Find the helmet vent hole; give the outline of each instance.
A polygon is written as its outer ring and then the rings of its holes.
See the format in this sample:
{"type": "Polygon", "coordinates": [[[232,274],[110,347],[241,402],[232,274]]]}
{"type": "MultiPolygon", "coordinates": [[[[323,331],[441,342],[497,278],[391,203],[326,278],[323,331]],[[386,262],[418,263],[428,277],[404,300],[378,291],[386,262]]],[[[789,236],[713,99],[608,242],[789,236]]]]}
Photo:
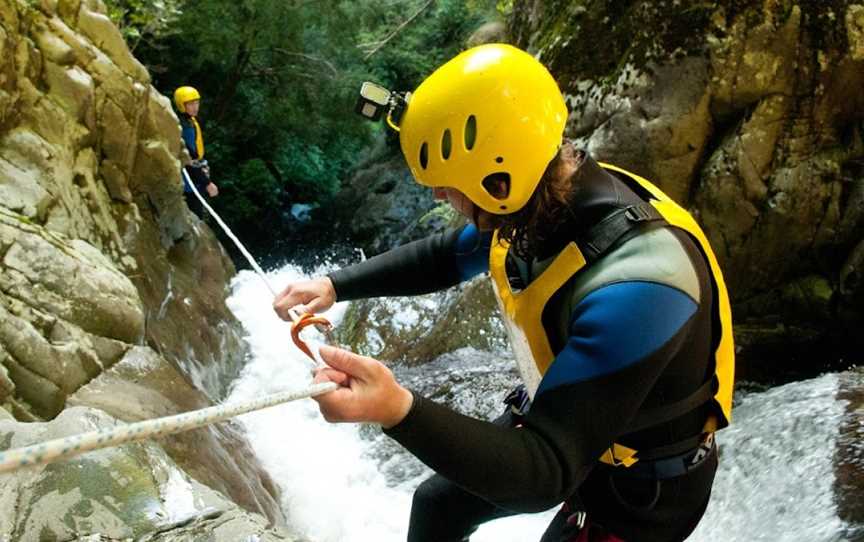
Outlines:
{"type": "Polygon", "coordinates": [[[421,146],[419,156],[419,161],[421,166],[424,170],[427,169],[428,163],[428,145],[425,141],[421,146]]]}
{"type": "Polygon", "coordinates": [[[484,189],[494,198],[498,200],[504,200],[509,196],[511,180],[509,173],[503,172],[496,172],[485,177],[482,182],[484,189]]]}
{"type": "Polygon", "coordinates": [[[452,139],[450,130],[446,129],[442,136],[441,147],[442,157],[445,161],[450,158],[452,147],[452,139]]]}
{"type": "Polygon", "coordinates": [[[476,141],[477,131],[477,127],[476,118],[474,115],[470,115],[466,121],[464,132],[464,141],[466,150],[472,150],[476,141]]]}

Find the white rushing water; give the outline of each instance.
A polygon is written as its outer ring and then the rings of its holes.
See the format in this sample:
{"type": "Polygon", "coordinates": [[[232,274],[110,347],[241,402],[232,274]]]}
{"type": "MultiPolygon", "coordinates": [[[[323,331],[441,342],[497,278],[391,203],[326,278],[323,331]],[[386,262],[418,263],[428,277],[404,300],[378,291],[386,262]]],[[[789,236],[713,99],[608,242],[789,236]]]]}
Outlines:
{"type": "MultiPolygon", "coordinates": [[[[832,490],[834,442],[844,405],[835,398],[838,379],[833,374],[744,396],[735,407],[733,425],[719,434],[722,461],[707,514],[690,540],[702,542],[759,540],[824,542],[841,540],[844,527],[836,512],[832,490]]],[[[282,505],[291,526],[308,539],[318,542],[355,541],[404,541],[413,490],[431,472],[375,430],[352,424],[327,424],[319,414],[314,401],[306,400],[241,416],[256,454],[282,490],[282,505]]],[[[278,319],[271,309],[272,297],[263,282],[251,272],[238,273],[228,305],[246,328],[252,358],[233,387],[228,401],[251,399],[267,393],[306,387],[311,382],[310,365],[291,343],[288,324],[278,319]]],[[[470,540],[484,542],[521,542],[539,539],[553,512],[497,520],[482,527],[470,540]]],[[[269,280],[278,288],[306,276],[291,265],[269,275],[269,280]]],[[[324,315],[337,324],[346,307],[339,303],[324,315]]],[[[420,369],[410,369],[403,374],[405,379],[432,379],[420,369]]],[[[491,365],[486,372],[493,379],[505,370],[491,365]]],[[[444,362],[459,364],[458,352],[444,362]]],[[[476,379],[484,378],[481,367],[476,379]]],[[[475,355],[470,366],[477,367],[475,355]]]]}

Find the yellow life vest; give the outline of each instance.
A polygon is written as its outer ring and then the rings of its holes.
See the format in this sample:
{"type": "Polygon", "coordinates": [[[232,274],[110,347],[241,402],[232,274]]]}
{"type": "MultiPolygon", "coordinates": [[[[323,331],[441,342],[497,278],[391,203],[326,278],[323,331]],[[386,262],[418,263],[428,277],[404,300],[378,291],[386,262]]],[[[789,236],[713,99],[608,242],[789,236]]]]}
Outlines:
{"type": "MultiPolygon", "coordinates": [[[[509,244],[498,240],[496,231],[490,252],[490,273],[496,295],[522,378],[532,400],[542,378],[556,357],[542,322],[543,310],[550,299],[569,279],[586,266],[587,261],[576,242],[570,242],[544,271],[521,291],[514,292],[507,277],[505,265],[509,244]]],[[[729,425],[731,414],[734,373],[734,353],[731,312],[727,290],[718,263],[706,237],[692,216],[654,185],[645,179],[615,166],[600,164],[605,169],[620,173],[625,177],[625,182],[635,183],[652,196],[649,202],[669,224],[688,232],[698,244],[709,265],[717,296],[716,305],[721,326],[719,343],[715,353],[715,368],[714,377],[716,389],[713,398],[716,413],[706,421],[703,432],[710,433],[729,425]]],[[[608,464],[630,466],[638,460],[636,450],[614,443],[600,460],[608,464]]]]}
{"type": "Polygon", "coordinates": [[[202,131],[196,117],[190,115],[190,118],[194,126],[196,134],[195,143],[196,141],[197,160],[203,159],[205,151],[202,131]]]}

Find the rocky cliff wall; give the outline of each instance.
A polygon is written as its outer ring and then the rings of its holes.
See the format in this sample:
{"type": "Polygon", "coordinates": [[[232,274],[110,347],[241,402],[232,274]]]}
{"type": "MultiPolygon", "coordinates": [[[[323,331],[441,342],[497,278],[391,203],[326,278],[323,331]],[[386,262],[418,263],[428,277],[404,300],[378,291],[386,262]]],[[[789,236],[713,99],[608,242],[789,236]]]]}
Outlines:
{"type": "Polygon", "coordinates": [[[705,229],[723,267],[732,298],[737,342],[751,357],[776,358],[786,367],[795,356],[809,363],[824,363],[824,352],[803,347],[834,345],[841,356],[861,351],[860,328],[864,320],[864,92],[864,5],[860,1],[730,0],[695,3],[674,0],[622,2],[516,0],[509,26],[512,41],[536,54],[551,70],[568,98],[571,113],[566,133],[599,158],[630,169],[652,180],[695,214],[705,229]]]}
{"type": "MultiPolygon", "coordinates": [[[[99,0],[0,0],[0,404],[20,422],[12,432],[27,432],[24,422],[51,421],[70,404],[99,408],[124,422],[206,406],[221,396],[245,359],[240,327],[225,305],[228,281],[235,269],[208,227],[187,211],[180,182],[181,130],[169,100],[151,87],[148,72],[130,53],[99,0]]],[[[237,426],[225,425],[165,439],[164,449],[188,475],[277,524],[284,523],[275,487],[255,459],[237,426]]],[[[60,521],[72,526],[74,513],[96,505],[97,495],[78,495],[82,502],[60,521]]],[[[40,527],[29,523],[22,508],[10,523],[15,529],[40,527]]],[[[62,539],[64,530],[48,526],[62,539]]],[[[37,477],[54,467],[30,474],[37,477]]]]}

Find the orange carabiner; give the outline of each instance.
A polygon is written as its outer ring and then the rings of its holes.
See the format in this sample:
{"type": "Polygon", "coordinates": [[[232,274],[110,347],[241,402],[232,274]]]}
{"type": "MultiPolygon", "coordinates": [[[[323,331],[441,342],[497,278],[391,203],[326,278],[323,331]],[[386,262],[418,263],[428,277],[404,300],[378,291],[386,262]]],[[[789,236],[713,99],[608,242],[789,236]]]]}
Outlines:
{"type": "Polygon", "coordinates": [[[296,346],[314,361],[316,361],[314,355],[304,341],[300,338],[300,334],[304,328],[310,325],[322,325],[329,328],[333,325],[325,318],[321,316],[316,316],[311,313],[305,313],[297,320],[292,324],[291,333],[292,340],[296,346]]]}

